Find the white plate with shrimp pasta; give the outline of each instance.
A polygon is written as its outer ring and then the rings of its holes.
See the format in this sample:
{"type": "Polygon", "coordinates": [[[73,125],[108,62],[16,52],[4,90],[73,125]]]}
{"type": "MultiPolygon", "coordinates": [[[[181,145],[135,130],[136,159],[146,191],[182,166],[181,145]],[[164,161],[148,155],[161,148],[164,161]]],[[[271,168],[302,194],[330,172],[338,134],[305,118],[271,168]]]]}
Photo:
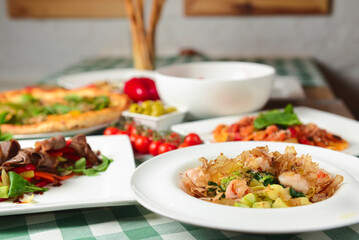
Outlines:
{"type": "Polygon", "coordinates": [[[132,176],[131,182],[132,190],[137,201],[150,210],[161,215],[189,224],[222,230],[261,234],[278,234],[317,231],[336,228],[354,224],[359,222],[359,171],[359,162],[357,158],[337,151],[306,145],[275,142],[252,142],[229,142],[195,146],[172,151],[155,157],[140,165],[132,176]]]}

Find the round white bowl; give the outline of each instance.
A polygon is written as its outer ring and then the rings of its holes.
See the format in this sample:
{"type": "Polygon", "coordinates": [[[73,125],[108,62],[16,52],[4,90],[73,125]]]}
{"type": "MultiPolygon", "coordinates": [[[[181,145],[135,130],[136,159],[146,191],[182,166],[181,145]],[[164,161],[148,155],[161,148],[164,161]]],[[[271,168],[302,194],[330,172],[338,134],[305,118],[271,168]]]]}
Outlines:
{"type": "Polygon", "coordinates": [[[244,62],[198,62],[194,63],[186,63],[162,67],[156,70],[156,86],[161,99],[167,104],[179,108],[188,110],[188,118],[199,119],[222,116],[238,114],[255,111],[261,109],[269,99],[275,75],[275,69],[270,66],[261,64],[244,62]]]}

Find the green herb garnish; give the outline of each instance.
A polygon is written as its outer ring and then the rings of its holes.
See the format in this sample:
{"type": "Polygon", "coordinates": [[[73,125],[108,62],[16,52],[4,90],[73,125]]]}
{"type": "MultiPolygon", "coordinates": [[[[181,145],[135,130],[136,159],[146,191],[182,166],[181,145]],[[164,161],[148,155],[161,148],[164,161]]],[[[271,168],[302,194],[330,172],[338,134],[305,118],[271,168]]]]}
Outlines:
{"type": "Polygon", "coordinates": [[[12,171],[9,171],[8,173],[10,181],[10,186],[8,194],[9,197],[16,197],[21,195],[25,193],[34,192],[44,192],[48,190],[48,188],[45,188],[39,187],[30,183],[30,182],[26,180],[18,174],[12,171]]]}
{"type": "Polygon", "coordinates": [[[294,198],[305,197],[305,194],[301,192],[299,192],[290,187],[289,191],[290,195],[294,198]]]}
{"type": "Polygon", "coordinates": [[[71,166],[67,168],[58,168],[58,171],[72,171],[75,173],[80,173],[89,176],[96,176],[100,172],[106,171],[110,163],[114,161],[113,160],[108,158],[107,157],[102,155],[102,162],[100,165],[94,166],[91,168],[87,168],[86,170],[86,159],[84,158],[82,158],[76,161],[74,167],[71,166]]]}
{"type": "Polygon", "coordinates": [[[284,111],[276,110],[269,111],[265,113],[260,114],[255,120],[254,123],[254,127],[259,130],[274,124],[286,127],[293,125],[300,125],[301,123],[297,116],[294,112],[293,109],[293,105],[289,104],[285,107],[284,111]]]}

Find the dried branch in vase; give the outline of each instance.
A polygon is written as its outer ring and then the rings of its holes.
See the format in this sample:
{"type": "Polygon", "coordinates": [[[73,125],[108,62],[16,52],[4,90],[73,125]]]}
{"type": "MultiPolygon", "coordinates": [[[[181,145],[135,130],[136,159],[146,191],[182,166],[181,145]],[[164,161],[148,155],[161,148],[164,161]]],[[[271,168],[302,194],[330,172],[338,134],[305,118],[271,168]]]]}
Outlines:
{"type": "Polygon", "coordinates": [[[136,69],[147,70],[153,70],[155,66],[155,37],[156,29],[160,16],[163,5],[166,0],[152,0],[151,11],[149,21],[149,25],[147,29],[146,28],[144,13],[144,7],[143,0],[125,0],[125,4],[128,15],[130,22],[130,26],[132,37],[132,43],[134,66],[136,69]]]}

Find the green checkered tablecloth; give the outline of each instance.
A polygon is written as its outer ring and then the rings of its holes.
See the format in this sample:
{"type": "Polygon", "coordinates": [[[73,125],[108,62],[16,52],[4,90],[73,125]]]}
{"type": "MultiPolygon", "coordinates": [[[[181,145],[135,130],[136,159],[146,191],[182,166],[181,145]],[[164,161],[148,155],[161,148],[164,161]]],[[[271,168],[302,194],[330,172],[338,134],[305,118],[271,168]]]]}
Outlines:
{"type": "MultiPolygon", "coordinates": [[[[139,205],[130,205],[128,206],[115,206],[102,208],[82,209],[22,215],[6,216],[0,217],[0,239],[31,239],[35,240],[78,239],[194,239],[215,239],[272,240],[276,239],[305,240],[320,240],[341,239],[350,240],[359,239],[359,224],[332,230],[288,235],[252,235],[233,232],[227,232],[184,224],[156,214],[139,205]]],[[[298,77],[304,86],[321,86],[327,84],[312,59],[302,58],[283,59],[285,58],[271,59],[254,58],[256,59],[234,59],[237,60],[250,61],[269,64],[275,67],[279,75],[285,76],[290,75],[298,77]]],[[[41,83],[56,83],[57,77],[80,72],[116,68],[128,68],[133,66],[131,60],[119,58],[95,58],[83,61],[42,79],[41,83]]],[[[212,60],[202,56],[194,57],[180,57],[158,58],[157,66],[167,65],[181,62],[200,61],[207,61],[212,60]]],[[[233,60],[231,59],[215,59],[219,60],[233,60]]]]}
{"type": "MultiPolygon", "coordinates": [[[[276,70],[278,76],[293,76],[299,79],[303,86],[322,86],[327,84],[324,78],[313,60],[309,58],[240,58],[238,59],[222,58],[211,59],[204,56],[184,56],[180,57],[159,57],[156,62],[157,67],[179,63],[205,61],[246,61],[267,64],[273,66],[276,70]]],[[[89,58],[77,64],[72,65],[62,70],[48,76],[40,80],[41,83],[55,83],[58,77],[82,72],[95,71],[118,68],[132,68],[132,60],[128,58],[102,57],[104,58],[89,58]]]]}

